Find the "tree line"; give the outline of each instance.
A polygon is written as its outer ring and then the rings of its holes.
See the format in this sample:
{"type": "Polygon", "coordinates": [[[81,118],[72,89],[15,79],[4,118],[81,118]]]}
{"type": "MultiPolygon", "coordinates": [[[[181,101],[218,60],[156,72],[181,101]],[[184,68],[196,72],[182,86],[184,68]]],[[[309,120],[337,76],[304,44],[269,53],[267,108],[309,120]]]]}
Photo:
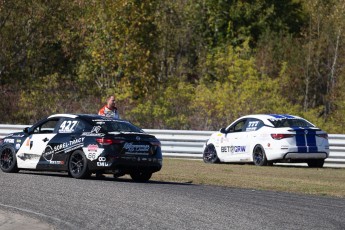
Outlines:
{"type": "Polygon", "coordinates": [[[103,104],[107,95],[114,94],[122,117],[144,128],[215,130],[227,125],[239,116],[254,113],[288,113],[302,116],[329,132],[340,133],[345,132],[345,94],[344,90],[345,82],[345,45],[344,40],[345,18],[345,4],[343,0],[247,0],[196,0],[192,1],[178,0],[174,1],[152,0],[63,0],[57,1],[35,0],[22,1],[16,0],[0,0],[0,123],[30,124],[52,113],[96,113],[103,104]]]}

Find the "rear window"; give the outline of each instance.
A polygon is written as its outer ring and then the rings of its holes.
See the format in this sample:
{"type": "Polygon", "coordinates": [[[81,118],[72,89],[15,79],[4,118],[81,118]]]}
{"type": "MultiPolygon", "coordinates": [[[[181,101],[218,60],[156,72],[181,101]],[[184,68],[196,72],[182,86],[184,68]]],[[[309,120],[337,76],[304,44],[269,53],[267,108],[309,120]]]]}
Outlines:
{"type": "Polygon", "coordinates": [[[96,121],[95,123],[100,126],[102,131],[105,132],[136,132],[143,133],[143,130],[128,122],[118,121],[112,121],[108,120],[110,121],[96,121]]]}
{"type": "Polygon", "coordinates": [[[313,125],[305,120],[301,119],[269,119],[269,120],[276,128],[283,127],[314,127],[313,125]]]}

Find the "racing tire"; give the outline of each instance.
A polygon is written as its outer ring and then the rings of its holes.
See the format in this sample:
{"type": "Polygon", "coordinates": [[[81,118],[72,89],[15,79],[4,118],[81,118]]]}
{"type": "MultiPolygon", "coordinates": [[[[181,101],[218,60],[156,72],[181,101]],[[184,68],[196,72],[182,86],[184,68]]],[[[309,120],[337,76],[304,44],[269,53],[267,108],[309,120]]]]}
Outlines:
{"type": "Polygon", "coordinates": [[[311,160],[307,162],[307,163],[310,168],[322,168],[324,164],[324,159],[318,159],[314,160],[311,160]]]}
{"type": "Polygon", "coordinates": [[[130,175],[133,181],[138,182],[145,182],[149,181],[152,175],[152,172],[137,171],[139,172],[134,172],[130,173],[130,175]]]}
{"type": "Polygon", "coordinates": [[[214,145],[210,144],[211,145],[207,145],[204,150],[203,157],[203,161],[206,163],[219,163],[220,161],[219,159],[215,148],[214,145]]]}
{"type": "Polygon", "coordinates": [[[84,153],[80,150],[75,150],[70,157],[69,162],[69,172],[72,177],[78,179],[84,179],[90,177],[91,173],[88,168],[87,159],[84,153]]]}
{"type": "Polygon", "coordinates": [[[267,158],[264,150],[262,146],[261,145],[257,145],[257,147],[256,145],[253,151],[253,161],[256,166],[267,166],[269,164],[267,160],[267,158]]]}
{"type": "Polygon", "coordinates": [[[5,146],[1,148],[0,153],[0,167],[3,172],[10,173],[17,173],[19,170],[17,166],[16,152],[13,146],[5,146]]]}

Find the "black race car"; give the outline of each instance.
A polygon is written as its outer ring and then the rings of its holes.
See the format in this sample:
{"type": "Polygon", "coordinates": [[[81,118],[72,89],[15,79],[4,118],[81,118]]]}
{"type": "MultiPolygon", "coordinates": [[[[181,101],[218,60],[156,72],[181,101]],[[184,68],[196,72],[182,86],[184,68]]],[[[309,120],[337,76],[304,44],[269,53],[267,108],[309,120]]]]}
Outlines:
{"type": "Polygon", "coordinates": [[[40,121],[31,127],[25,129],[21,132],[11,134],[0,140],[0,167],[2,171],[10,173],[17,172],[21,169],[30,170],[53,171],[67,171],[73,178],[87,178],[93,173],[110,173],[117,177],[129,174],[134,181],[144,182],[149,180],[154,172],[160,171],[162,164],[162,160],[161,143],[155,136],[148,134],[128,121],[122,120],[117,120],[97,115],[89,115],[81,114],[77,115],[69,114],[56,114],[40,121]]]}

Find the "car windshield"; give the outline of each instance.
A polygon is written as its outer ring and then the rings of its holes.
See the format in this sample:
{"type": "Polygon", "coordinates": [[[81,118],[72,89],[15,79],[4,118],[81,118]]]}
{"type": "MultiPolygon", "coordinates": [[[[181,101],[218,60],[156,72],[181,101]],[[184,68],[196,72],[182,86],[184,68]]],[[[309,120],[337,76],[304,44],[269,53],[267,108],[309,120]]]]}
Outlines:
{"type": "Polygon", "coordinates": [[[139,128],[128,122],[122,121],[116,121],[111,120],[107,121],[100,121],[94,122],[98,125],[100,125],[102,130],[109,133],[112,132],[133,132],[144,133],[142,132],[144,131],[139,128]]]}
{"type": "Polygon", "coordinates": [[[278,128],[283,127],[314,127],[313,125],[305,120],[301,119],[269,119],[269,120],[274,126],[274,127],[278,128]]]}

